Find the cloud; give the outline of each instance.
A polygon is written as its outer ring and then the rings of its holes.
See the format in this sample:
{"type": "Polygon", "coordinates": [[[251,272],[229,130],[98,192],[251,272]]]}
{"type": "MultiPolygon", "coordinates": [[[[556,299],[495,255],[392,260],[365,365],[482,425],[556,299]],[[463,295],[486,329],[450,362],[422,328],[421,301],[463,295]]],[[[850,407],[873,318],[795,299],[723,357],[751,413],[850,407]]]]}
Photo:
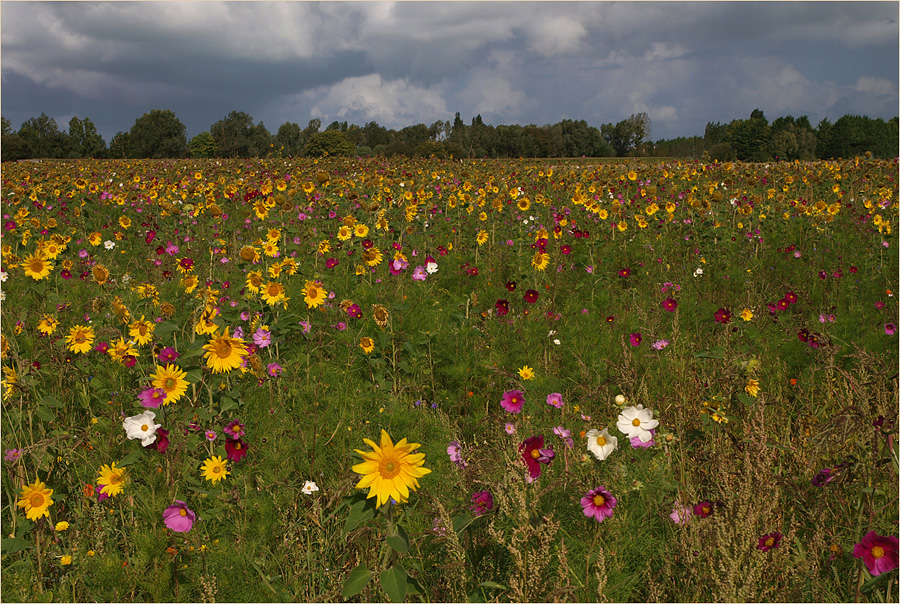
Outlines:
{"type": "Polygon", "coordinates": [[[885,94],[897,96],[897,84],[883,78],[880,78],[864,76],[859,78],[854,89],[862,93],[885,94]]]}
{"type": "Polygon", "coordinates": [[[647,51],[644,56],[646,60],[663,59],[668,59],[680,57],[687,53],[687,50],[678,44],[670,45],[666,43],[654,42],[650,50],[647,51]]]}

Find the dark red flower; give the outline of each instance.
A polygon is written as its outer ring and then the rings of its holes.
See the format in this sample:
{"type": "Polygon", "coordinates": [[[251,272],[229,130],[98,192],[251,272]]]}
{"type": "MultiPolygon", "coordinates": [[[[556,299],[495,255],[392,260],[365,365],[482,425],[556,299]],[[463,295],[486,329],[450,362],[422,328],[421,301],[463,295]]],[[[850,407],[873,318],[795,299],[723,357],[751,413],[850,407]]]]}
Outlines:
{"type": "Polygon", "coordinates": [[[803,342],[807,342],[809,338],[809,333],[808,329],[804,328],[798,332],[798,339],[803,342]]]}
{"type": "Polygon", "coordinates": [[[512,281],[507,281],[505,285],[506,289],[510,292],[511,292],[515,291],[516,287],[516,282],[512,281]]]}
{"type": "Polygon", "coordinates": [[[795,304],[798,302],[798,298],[796,294],[792,291],[785,294],[784,299],[786,299],[791,304],[795,304]]]}
{"type": "Polygon", "coordinates": [[[179,260],[179,264],[181,268],[185,271],[190,271],[193,269],[194,261],[190,258],[185,257],[179,260]]]}
{"type": "Polygon", "coordinates": [[[226,437],[225,447],[226,451],[227,459],[236,462],[241,461],[246,454],[248,449],[247,444],[240,440],[231,439],[226,437]]]}
{"type": "Polygon", "coordinates": [[[615,321],[615,317],[611,315],[606,317],[606,322],[608,323],[612,323],[615,321]]]}
{"type": "Polygon", "coordinates": [[[711,502],[707,501],[703,501],[695,505],[693,509],[694,515],[704,518],[708,517],[711,513],[713,508],[711,502]]]}
{"type": "Polygon", "coordinates": [[[530,304],[534,304],[538,299],[539,295],[537,291],[533,289],[528,289],[523,297],[525,302],[530,304]]]}
{"type": "Polygon", "coordinates": [[[560,249],[561,253],[565,255],[569,255],[571,252],[571,248],[572,247],[567,244],[563,244],[560,249]]]}
{"type": "Polygon", "coordinates": [[[519,447],[519,451],[532,479],[538,478],[541,473],[541,464],[549,465],[555,456],[554,450],[543,448],[544,442],[543,435],[527,438],[519,447]]]}
{"type": "Polygon", "coordinates": [[[661,304],[663,309],[670,312],[674,312],[678,305],[676,300],[670,297],[666,298],[661,304]]]}
{"type": "Polygon", "coordinates": [[[159,427],[156,432],[156,440],[152,443],[146,446],[147,449],[154,449],[158,452],[165,453],[169,445],[169,441],[168,437],[169,431],[159,427]]]}
{"type": "Polygon", "coordinates": [[[150,245],[155,238],[156,236],[156,232],[152,230],[151,230],[146,233],[145,238],[145,244],[150,245]]]}
{"type": "Polygon", "coordinates": [[[719,308],[714,315],[715,321],[721,324],[728,324],[731,319],[731,312],[724,308],[719,308]]]}
{"type": "Polygon", "coordinates": [[[776,531],[769,534],[761,536],[758,542],[757,549],[767,552],[773,549],[776,549],[781,545],[783,537],[781,533],[776,531]]]}
{"type": "Polygon", "coordinates": [[[790,301],[785,298],[783,298],[778,301],[776,305],[779,310],[786,310],[790,305],[790,301]]]}
{"type": "Polygon", "coordinates": [[[508,301],[504,299],[498,299],[495,304],[495,308],[497,316],[500,317],[504,316],[509,313],[509,308],[508,301]]]}
{"type": "Polygon", "coordinates": [[[621,277],[628,277],[631,273],[630,269],[628,268],[623,268],[618,271],[618,275],[621,277]]]}
{"type": "Polygon", "coordinates": [[[326,261],[326,268],[330,269],[335,267],[338,265],[339,261],[335,258],[328,258],[326,261]]]}

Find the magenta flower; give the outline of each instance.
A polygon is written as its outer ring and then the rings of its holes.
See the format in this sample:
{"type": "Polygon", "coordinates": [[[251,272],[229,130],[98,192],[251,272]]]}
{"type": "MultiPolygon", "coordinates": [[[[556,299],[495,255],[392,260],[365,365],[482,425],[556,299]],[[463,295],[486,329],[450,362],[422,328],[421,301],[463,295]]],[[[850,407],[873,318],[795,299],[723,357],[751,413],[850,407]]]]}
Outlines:
{"type": "Polygon", "coordinates": [[[163,517],[166,527],[175,532],[186,532],[190,531],[196,519],[195,513],[188,508],[185,502],[176,499],[174,504],[167,507],[163,513],[163,517]]]}
{"type": "Polygon", "coordinates": [[[872,576],[877,576],[894,569],[898,568],[898,538],[894,536],[879,536],[874,531],[870,531],[854,546],[853,557],[862,558],[872,576]]]}
{"type": "Polygon", "coordinates": [[[457,441],[453,441],[448,444],[447,451],[451,462],[455,463],[458,467],[463,468],[467,467],[467,463],[463,460],[461,452],[461,447],[457,441]]]}
{"type": "Polygon", "coordinates": [[[617,499],[610,494],[602,485],[601,487],[591,490],[581,499],[584,514],[589,518],[593,518],[599,522],[612,517],[613,513],[613,509],[617,504],[617,499]]]}
{"type": "Polygon", "coordinates": [[[493,508],[493,497],[489,491],[481,491],[472,494],[470,510],[474,512],[476,517],[484,514],[493,508]]]}
{"type": "Polygon", "coordinates": [[[891,335],[891,336],[896,334],[896,325],[892,323],[889,323],[884,325],[884,333],[887,335],[891,335]]]}
{"type": "Polygon", "coordinates": [[[683,504],[676,500],[673,506],[673,510],[669,517],[677,524],[686,524],[690,521],[693,511],[691,507],[683,504]]]}
{"type": "Polygon", "coordinates": [[[708,501],[703,501],[694,506],[693,511],[694,515],[704,518],[708,517],[712,511],[712,503],[708,501]]]}
{"type": "Polygon", "coordinates": [[[542,435],[538,436],[530,437],[520,444],[519,449],[532,481],[541,475],[541,464],[549,465],[555,456],[554,450],[547,448],[543,448],[544,440],[542,435]]]}
{"type": "Polygon", "coordinates": [[[166,398],[166,391],[160,388],[155,388],[151,387],[144,390],[138,395],[141,405],[146,408],[152,408],[154,409],[159,408],[166,398]]]}
{"type": "Polygon", "coordinates": [[[21,456],[23,452],[22,449],[13,448],[6,451],[4,456],[4,460],[14,462],[18,460],[21,456]]]}
{"type": "Polygon", "coordinates": [[[245,434],[244,429],[244,425],[237,420],[232,420],[234,421],[229,422],[224,429],[226,436],[235,439],[239,439],[245,434]]]}
{"type": "Polygon", "coordinates": [[[261,327],[254,332],[253,337],[254,344],[261,348],[267,348],[271,343],[271,332],[261,327]]]}
{"type": "Polygon", "coordinates": [[[158,359],[161,364],[165,364],[172,363],[180,356],[178,352],[172,347],[165,347],[160,351],[158,355],[158,359]]]}
{"type": "Polygon", "coordinates": [[[639,436],[632,437],[630,440],[630,443],[633,448],[647,448],[651,447],[655,445],[655,440],[652,438],[655,433],[655,429],[648,430],[651,435],[651,439],[646,443],[641,441],[639,436]]]}
{"type": "Polygon", "coordinates": [[[167,438],[169,431],[159,427],[156,432],[156,441],[144,447],[148,449],[154,449],[160,453],[165,453],[169,445],[169,439],[167,438]]]}
{"type": "Polygon", "coordinates": [[[267,365],[267,372],[269,376],[274,377],[278,377],[283,370],[282,366],[279,364],[274,362],[267,365]]]}
{"type": "Polygon", "coordinates": [[[720,308],[714,313],[715,323],[725,324],[729,323],[731,319],[731,312],[724,308],[720,308]]]}
{"type": "Polygon", "coordinates": [[[811,485],[818,487],[823,487],[827,483],[834,479],[833,472],[831,468],[824,468],[815,475],[811,481],[811,485]]]}
{"type": "Polygon", "coordinates": [[[362,313],[361,309],[359,305],[354,303],[347,307],[346,312],[349,317],[354,318],[362,318],[362,313]]]}
{"type": "Polygon", "coordinates": [[[761,536],[758,542],[757,549],[767,552],[773,549],[777,549],[781,544],[783,537],[781,533],[776,531],[769,534],[761,536]]]}
{"type": "Polygon", "coordinates": [[[212,430],[209,430],[205,431],[205,437],[209,442],[216,440],[217,436],[216,432],[212,430]]]}
{"type": "Polygon", "coordinates": [[[424,266],[418,265],[413,271],[412,276],[413,280],[420,281],[424,281],[427,275],[424,266]]]}
{"type": "Polygon", "coordinates": [[[225,448],[227,459],[238,463],[247,453],[248,445],[242,441],[228,438],[226,438],[225,448]]]}
{"type": "Polygon", "coordinates": [[[676,300],[670,297],[666,298],[661,304],[663,309],[670,312],[674,312],[678,305],[676,300]]]}
{"type": "Polygon", "coordinates": [[[546,403],[558,409],[562,408],[564,404],[560,393],[552,393],[547,396],[546,403]]]}
{"type": "Polygon", "coordinates": [[[642,341],[642,334],[639,332],[635,332],[630,335],[630,343],[634,348],[640,345],[642,341]]]}
{"type": "Polygon", "coordinates": [[[518,390],[511,390],[513,391],[508,391],[503,394],[500,404],[505,410],[511,413],[521,413],[525,401],[523,392],[518,390]]]}
{"type": "Polygon", "coordinates": [[[331,257],[326,260],[326,268],[330,269],[336,267],[339,263],[339,261],[335,258],[331,257]]]}

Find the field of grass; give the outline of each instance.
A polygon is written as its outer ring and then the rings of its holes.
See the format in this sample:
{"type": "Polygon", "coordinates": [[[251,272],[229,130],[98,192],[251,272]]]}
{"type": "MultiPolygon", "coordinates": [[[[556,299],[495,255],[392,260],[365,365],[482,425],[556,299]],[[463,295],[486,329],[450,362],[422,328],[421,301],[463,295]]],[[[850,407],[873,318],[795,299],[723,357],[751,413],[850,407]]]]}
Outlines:
{"type": "Polygon", "coordinates": [[[2,590],[6,601],[897,601],[898,510],[898,163],[861,158],[838,162],[750,164],[342,159],[317,160],[45,161],[2,166],[2,590]]]}

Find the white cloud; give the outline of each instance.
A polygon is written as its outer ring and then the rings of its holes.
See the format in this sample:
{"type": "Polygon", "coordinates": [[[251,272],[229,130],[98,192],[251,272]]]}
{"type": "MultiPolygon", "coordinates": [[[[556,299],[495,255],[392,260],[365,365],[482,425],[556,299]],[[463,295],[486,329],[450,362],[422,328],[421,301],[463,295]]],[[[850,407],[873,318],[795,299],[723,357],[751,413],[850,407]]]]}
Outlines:
{"type": "Polygon", "coordinates": [[[677,120],[678,116],[676,108],[672,106],[665,106],[650,110],[649,115],[651,119],[651,122],[664,122],[677,120]]]}
{"type": "Polygon", "coordinates": [[[883,78],[869,77],[865,76],[858,79],[855,90],[865,93],[880,94],[897,94],[898,90],[897,84],[883,78]]]}
{"type": "Polygon", "coordinates": [[[582,41],[588,33],[583,24],[572,18],[558,16],[550,18],[537,20],[526,26],[531,48],[543,56],[553,56],[574,53],[582,47],[582,41]]]}
{"type": "Polygon", "coordinates": [[[459,98],[473,107],[473,113],[482,114],[514,114],[526,107],[529,101],[528,96],[520,90],[515,90],[509,81],[486,72],[482,72],[472,78],[468,86],[458,94],[459,98]]]}
{"type": "Polygon", "coordinates": [[[678,44],[669,45],[668,43],[654,42],[650,50],[645,53],[645,60],[664,59],[668,59],[680,57],[687,53],[687,50],[678,44]]]}

